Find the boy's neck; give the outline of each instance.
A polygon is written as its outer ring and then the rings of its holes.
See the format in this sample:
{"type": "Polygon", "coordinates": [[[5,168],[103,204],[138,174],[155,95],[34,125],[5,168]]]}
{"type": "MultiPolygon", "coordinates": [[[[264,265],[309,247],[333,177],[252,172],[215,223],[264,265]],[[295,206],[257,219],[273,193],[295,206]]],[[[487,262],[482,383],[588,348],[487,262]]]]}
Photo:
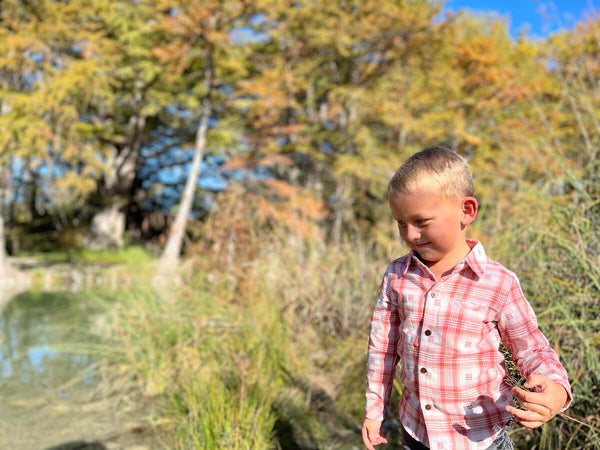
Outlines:
{"type": "Polygon", "coordinates": [[[444,276],[450,273],[452,270],[460,260],[466,257],[471,250],[471,247],[467,244],[466,239],[463,239],[461,245],[454,249],[452,253],[447,255],[439,261],[429,261],[422,259],[419,254],[419,259],[428,267],[438,281],[444,276]]]}

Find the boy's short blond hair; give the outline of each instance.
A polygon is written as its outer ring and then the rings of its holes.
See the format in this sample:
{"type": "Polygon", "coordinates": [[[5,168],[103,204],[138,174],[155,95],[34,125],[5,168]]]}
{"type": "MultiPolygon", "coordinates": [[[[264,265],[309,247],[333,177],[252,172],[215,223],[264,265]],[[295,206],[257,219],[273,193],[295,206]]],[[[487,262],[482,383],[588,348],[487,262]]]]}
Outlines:
{"type": "Polygon", "coordinates": [[[413,155],[403,164],[399,167],[391,179],[388,186],[388,196],[410,193],[423,186],[431,186],[448,198],[456,199],[474,196],[474,189],[473,176],[466,160],[454,151],[444,147],[431,147],[423,150],[413,155]]]}

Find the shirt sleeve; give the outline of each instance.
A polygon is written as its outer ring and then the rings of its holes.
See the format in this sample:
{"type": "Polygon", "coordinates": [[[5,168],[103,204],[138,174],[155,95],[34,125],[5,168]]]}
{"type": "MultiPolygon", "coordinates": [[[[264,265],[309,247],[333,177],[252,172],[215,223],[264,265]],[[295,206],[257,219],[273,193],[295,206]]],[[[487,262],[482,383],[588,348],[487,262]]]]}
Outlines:
{"type": "Polygon", "coordinates": [[[503,342],[512,353],[514,362],[525,379],[534,374],[544,375],[564,387],[567,393],[567,401],[561,411],[567,409],[572,400],[572,393],[566,370],[560,362],[558,356],[550,346],[546,338],[538,327],[535,313],[524,296],[517,278],[513,275],[506,302],[500,314],[498,325],[501,336],[503,342]]]}
{"type": "Polygon", "coordinates": [[[396,367],[399,359],[397,351],[397,346],[399,335],[399,317],[396,301],[393,297],[390,280],[392,276],[389,269],[384,276],[372,318],[368,352],[366,402],[365,418],[382,421],[388,405],[396,367]]]}

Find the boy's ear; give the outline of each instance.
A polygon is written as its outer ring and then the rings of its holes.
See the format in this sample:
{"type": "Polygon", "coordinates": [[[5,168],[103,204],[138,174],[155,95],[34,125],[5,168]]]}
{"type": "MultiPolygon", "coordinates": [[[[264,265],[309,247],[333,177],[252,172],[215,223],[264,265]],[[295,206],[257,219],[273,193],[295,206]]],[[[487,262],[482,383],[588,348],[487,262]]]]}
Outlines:
{"type": "Polygon", "coordinates": [[[466,226],[472,223],[475,219],[477,214],[478,208],[478,204],[477,200],[473,197],[464,197],[461,202],[461,210],[462,214],[461,219],[461,225],[466,226]]]}

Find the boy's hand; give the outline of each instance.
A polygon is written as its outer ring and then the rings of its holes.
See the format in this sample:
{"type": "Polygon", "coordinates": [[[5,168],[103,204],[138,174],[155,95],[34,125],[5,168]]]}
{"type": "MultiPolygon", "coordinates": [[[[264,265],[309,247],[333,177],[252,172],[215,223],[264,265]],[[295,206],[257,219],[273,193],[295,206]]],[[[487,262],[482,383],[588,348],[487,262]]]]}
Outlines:
{"type": "Polygon", "coordinates": [[[524,386],[528,388],[533,388],[536,392],[528,392],[516,386],[511,390],[513,394],[527,410],[521,410],[511,406],[506,406],[506,411],[514,415],[517,419],[519,423],[528,428],[535,428],[542,425],[556,415],[563,407],[567,399],[567,393],[563,387],[549,378],[543,375],[531,375],[527,380],[524,386]]]}
{"type": "Polygon", "coordinates": [[[387,439],[380,433],[381,421],[378,421],[369,419],[365,419],[363,423],[362,430],[362,434],[363,442],[365,446],[368,450],[374,450],[374,446],[384,443],[387,443],[387,439]]]}

